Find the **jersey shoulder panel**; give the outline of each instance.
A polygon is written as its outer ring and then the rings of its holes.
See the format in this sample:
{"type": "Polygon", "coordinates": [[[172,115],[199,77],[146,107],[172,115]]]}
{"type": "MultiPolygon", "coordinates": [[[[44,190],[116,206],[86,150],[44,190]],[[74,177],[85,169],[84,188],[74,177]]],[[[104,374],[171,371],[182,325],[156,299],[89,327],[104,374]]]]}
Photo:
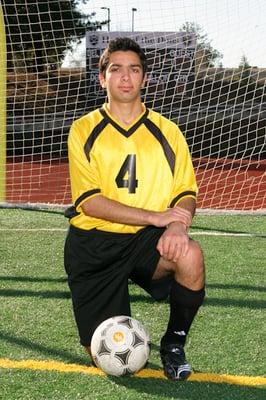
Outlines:
{"type": "Polygon", "coordinates": [[[91,134],[94,128],[102,121],[103,117],[98,108],[95,110],[82,116],[73,122],[73,125],[74,131],[83,132],[85,132],[87,137],[91,134]]]}
{"type": "Polygon", "coordinates": [[[150,109],[149,112],[148,117],[158,128],[159,126],[161,130],[169,130],[173,131],[174,130],[180,133],[182,132],[180,130],[176,123],[157,112],[153,110],[150,109]]]}
{"type": "Polygon", "coordinates": [[[108,120],[102,115],[99,109],[94,111],[83,116],[74,122],[71,128],[68,140],[69,148],[73,146],[78,142],[82,148],[89,162],[90,160],[90,153],[94,143],[102,132],[103,132],[105,128],[108,124],[108,120]]]}

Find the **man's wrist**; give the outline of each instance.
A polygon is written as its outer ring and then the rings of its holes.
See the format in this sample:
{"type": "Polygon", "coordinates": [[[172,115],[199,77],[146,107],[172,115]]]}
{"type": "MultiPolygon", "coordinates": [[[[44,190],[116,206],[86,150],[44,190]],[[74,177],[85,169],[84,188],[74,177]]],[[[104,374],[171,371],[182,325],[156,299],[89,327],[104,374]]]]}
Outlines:
{"type": "Polygon", "coordinates": [[[174,221],[167,225],[167,228],[172,227],[174,228],[175,226],[178,227],[183,227],[187,232],[189,228],[189,226],[181,222],[177,221],[174,221]]]}

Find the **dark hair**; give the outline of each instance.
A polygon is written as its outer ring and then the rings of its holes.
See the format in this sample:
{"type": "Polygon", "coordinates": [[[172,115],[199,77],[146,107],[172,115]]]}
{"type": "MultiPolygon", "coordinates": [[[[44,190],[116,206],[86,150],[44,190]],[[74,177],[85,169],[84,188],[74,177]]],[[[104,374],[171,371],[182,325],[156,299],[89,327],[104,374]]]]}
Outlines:
{"type": "Polygon", "coordinates": [[[127,37],[119,37],[112,40],[110,40],[108,47],[105,49],[100,58],[99,64],[99,68],[100,72],[104,75],[108,65],[110,56],[113,52],[120,51],[133,51],[139,56],[141,63],[143,71],[143,75],[146,73],[147,69],[147,59],[145,54],[143,50],[138,44],[138,43],[131,39],[127,37]]]}

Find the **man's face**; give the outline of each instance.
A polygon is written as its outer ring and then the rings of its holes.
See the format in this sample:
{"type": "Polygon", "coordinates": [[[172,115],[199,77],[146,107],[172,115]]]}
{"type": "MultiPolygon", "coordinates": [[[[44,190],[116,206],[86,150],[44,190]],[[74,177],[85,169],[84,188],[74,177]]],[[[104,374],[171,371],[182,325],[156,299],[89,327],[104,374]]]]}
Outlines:
{"type": "Polygon", "coordinates": [[[140,97],[140,92],[146,80],[146,76],[143,76],[143,71],[139,56],[134,51],[117,51],[110,54],[109,62],[104,76],[100,73],[100,82],[103,88],[106,88],[109,100],[125,103],[130,103],[140,97]]]}

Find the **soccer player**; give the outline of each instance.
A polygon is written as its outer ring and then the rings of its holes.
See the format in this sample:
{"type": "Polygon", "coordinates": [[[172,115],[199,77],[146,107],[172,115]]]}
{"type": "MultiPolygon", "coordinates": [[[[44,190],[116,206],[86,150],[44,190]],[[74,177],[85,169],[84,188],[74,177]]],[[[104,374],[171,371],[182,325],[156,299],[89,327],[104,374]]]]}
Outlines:
{"type": "Polygon", "coordinates": [[[95,329],[103,320],[116,315],[130,315],[130,297],[128,287],[128,279],[139,285],[157,301],[169,298],[170,308],[169,322],[160,343],[160,353],[165,375],[172,380],[186,380],[192,371],[185,357],[184,347],[191,324],[204,298],[204,264],[202,251],[198,243],[187,236],[195,210],[197,186],[188,147],[182,133],[174,123],[144,105],[141,100],[141,92],[147,77],[147,60],[143,51],[136,42],[128,38],[118,38],[111,41],[101,56],[99,66],[99,77],[101,86],[106,89],[108,101],[102,107],[87,114],[74,122],[71,128],[68,143],[71,185],[73,204],[66,212],[70,220],[70,227],[65,244],[65,267],[72,296],[73,308],[81,343],[90,354],[91,338],[95,329]]]}

